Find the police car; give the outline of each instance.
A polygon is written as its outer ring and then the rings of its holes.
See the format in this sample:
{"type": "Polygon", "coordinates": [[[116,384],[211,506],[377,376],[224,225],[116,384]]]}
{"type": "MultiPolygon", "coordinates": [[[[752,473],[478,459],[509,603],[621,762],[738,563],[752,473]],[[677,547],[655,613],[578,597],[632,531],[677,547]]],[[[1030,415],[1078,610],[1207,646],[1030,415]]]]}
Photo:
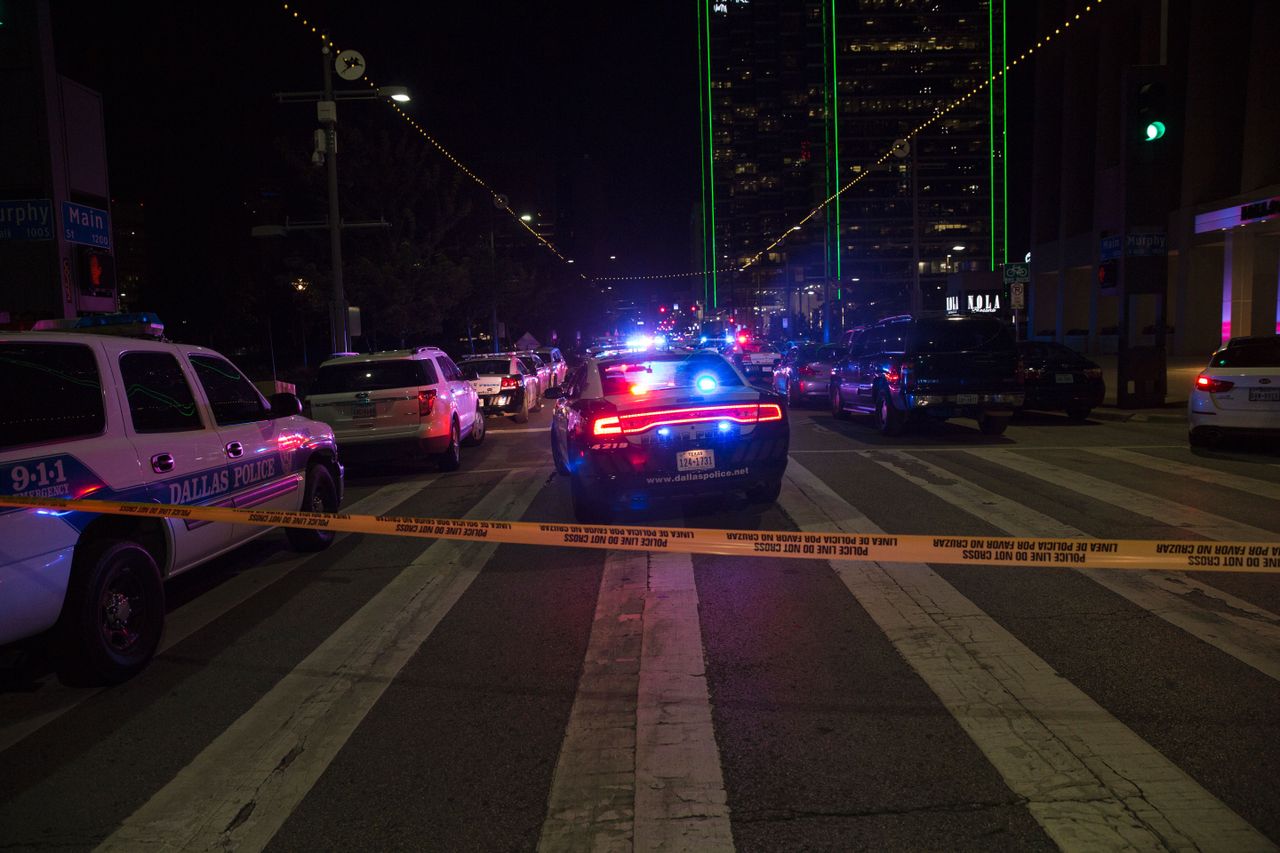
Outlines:
{"type": "MultiPolygon", "coordinates": [[[[268,402],[232,363],[212,350],[165,341],[155,317],[143,314],[40,323],[30,332],[0,332],[0,495],[49,497],[334,512],[342,501],[343,471],[329,426],[301,416],[301,402],[291,394],[274,394],[268,402]]],[[[0,507],[0,645],[49,632],[53,654],[63,679],[79,683],[121,681],[144,667],[159,644],[165,613],[163,580],[213,558],[269,530],[249,525],[0,507]]],[[[288,538],[297,550],[320,550],[332,541],[331,531],[289,529],[288,538]]]]}

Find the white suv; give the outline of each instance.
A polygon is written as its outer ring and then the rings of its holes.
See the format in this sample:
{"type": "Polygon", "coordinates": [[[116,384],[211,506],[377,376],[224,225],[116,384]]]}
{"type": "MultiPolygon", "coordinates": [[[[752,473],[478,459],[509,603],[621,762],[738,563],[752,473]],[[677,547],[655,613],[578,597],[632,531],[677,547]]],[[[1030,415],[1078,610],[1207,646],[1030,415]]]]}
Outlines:
{"type": "Polygon", "coordinates": [[[379,455],[406,455],[434,458],[442,470],[454,470],[460,465],[460,444],[479,445],[484,439],[485,425],[477,394],[452,359],[436,347],[419,347],[414,349],[362,355],[345,355],[323,362],[307,400],[310,415],[331,425],[347,456],[356,451],[379,455]]]}
{"type": "MultiPolygon", "coordinates": [[[[342,498],[343,474],[331,429],[301,416],[301,404],[293,394],[275,394],[268,402],[238,369],[215,351],[158,340],[159,326],[150,315],[120,315],[116,326],[94,318],[95,333],[72,331],[0,332],[0,495],[50,497],[335,512],[342,498]]],[[[48,632],[61,677],[73,683],[120,682],[145,666],[159,644],[165,616],[163,581],[269,531],[263,526],[0,507],[0,645],[48,632]]],[[[319,550],[332,542],[332,532],[290,528],[288,538],[298,550],[319,550]]]]}

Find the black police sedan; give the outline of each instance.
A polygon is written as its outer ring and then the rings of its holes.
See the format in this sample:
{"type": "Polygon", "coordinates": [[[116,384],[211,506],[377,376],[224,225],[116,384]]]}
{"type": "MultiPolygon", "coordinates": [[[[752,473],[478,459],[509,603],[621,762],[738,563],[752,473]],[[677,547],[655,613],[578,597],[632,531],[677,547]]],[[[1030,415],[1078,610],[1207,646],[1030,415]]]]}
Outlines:
{"type": "Polygon", "coordinates": [[[1019,366],[1025,389],[1024,409],[1065,411],[1070,420],[1084,421],[1093,409],[1101,404],[1105,395],[1105,383],[1100,366],[1064,345],[1053,342],[1024,341],[1018,343],[1019,366]]]}
{"type": "Polygon", "coordinates": [[[582,523],[606,523],[620,505],[645,506],[651,497],[672,497],[742,490],[752,502],[773,502],[780,492],[789,446],[789,427],[784,397],[753,385],[721,354],[702,352],[633,352],[588,361],[581,385],[571,390],[556,388],[546,396],[557,401],[551,428],[552,452],[558,472],[570,478],[575,517],[582,523]]]}

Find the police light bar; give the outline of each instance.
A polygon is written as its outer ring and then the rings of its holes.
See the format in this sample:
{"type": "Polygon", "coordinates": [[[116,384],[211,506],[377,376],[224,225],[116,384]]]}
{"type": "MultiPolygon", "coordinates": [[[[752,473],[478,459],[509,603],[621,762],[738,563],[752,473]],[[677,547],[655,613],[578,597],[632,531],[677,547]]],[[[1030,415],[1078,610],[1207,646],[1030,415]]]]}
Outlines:
{"type": "Polygon", "coordinates": [[[158,339],[163,338],[164,324],[156,315],[146,312],[99,315],[91,315],[77,318],[40,320],[34,324],[33,331],[49,331],[82,332],[116,335],[130,337],[146,337],[158,339]]]}

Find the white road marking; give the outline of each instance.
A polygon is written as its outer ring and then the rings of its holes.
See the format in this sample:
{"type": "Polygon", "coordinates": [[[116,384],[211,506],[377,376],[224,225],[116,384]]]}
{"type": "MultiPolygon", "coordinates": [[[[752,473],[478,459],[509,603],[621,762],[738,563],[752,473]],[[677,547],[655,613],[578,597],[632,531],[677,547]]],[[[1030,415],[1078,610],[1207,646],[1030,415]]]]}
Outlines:
{"type": "MultiPolygon", "coordinates": [[[[951,452],[990,449],[985,447],[973,447],[962,444],[952,444],[944,446],[916,446],[912,445],[892,446],[867,445],[834,449],[791,449],[789,454],[860,454],[872,450],[895,451],[908,451],[914,453],[951,452]]],[[[1038,451],[1066,451],[1093,450],[1097,448],[1076,446],[1028,446],[1023,449],[1038,451]]],[[[1162,449],[1181,448],[1185,445],[1151,444],[1125,445],[1119,447],[1130,449],[1162,449]]]]}
{"type": "Polygon", "coordinates": [[[539,845],[541,851],[599,850],[728,851],[734,850],[718,749],[714,736],[691,557],[685,554],[608,552],[584,670],[557,765],[539,845]]]}
{"type": "MultiPolygon", "coordinates": [[[[167,614],[164,632],[156,654],[162,654],[276,582],[318,554],[288,556],[255,566],[230,578],[167,614]]],[[[0,728],[0,753],[52,722],[99,692],[103,688],[73,688],[62,685],[54,676],[48,676],[30,696],[30,701],[42,709],[33,716],[26,716],[18,710],[16,722],[0,728]]],[[[384,486],[363,498],[341,509],[350,514],[383,515],[387,513],[435,481],[434,477],[409,480],[384,486]]],[[[6,713],[14,713],[14,696],[6,698],[6,713]]]]}
{"type": "MultiPolygon", "coordinates": [[[[478,575],[498,545],[468,541],[438,540],[425,549],[412,563],[195,758],[174,779],[137,810],[98,849],[105,851],[263,849],[305,796],[389,684],[478,575]]],[[[467,518],[520,518],[538,492],[546,476],[538,472],[507,476],[479,501],[467,518]]]]}
{"type": "MultiPolygon", "coordinates": [[[[1065,679],[924,564],[900,564],[887,568],[875,562],[836,561],[830,564],[852,594],[960,724],[1014,792],[1028,800],[1028,810],[1063,851],[1184,849],[1238,851],[1275,849],[1273,844],[1196,782],[1065,679]]],[[[793,464],[788,470],[780,503],[802,530],[876,534],[883,531],[801,465],[793,464]]]]}
{"type": "Polygon", "coordinates": [[[1209,539],[1220,539],[1234,541],[1273,541],[1277,532],[1246,524],[1061,467],[1006,450],[986,449],[965,449],[964,451],[986,460],[1138,515],[1146,516],[1162,524],[1191,531],[1209,539]]]}
{"type": "MultiPolygon", "coordinates": [[[[1182,573],[1162,572],[1128,572],[1076,568],[1078,572],[1116,594],[1276,680],[1280,680],[1280,616],[1182,573]]],[[[904,453],[868,451],[867,458],[922,489],[1014,536],[1057,538],[1089,538],[1088,533],[960,478],[953,472],[904,453]]]]}
{"type": "Polygon", "coordinates": [[[1179,476],[1185,478],[1234,489],[1275,500],[1280,500],[1280,483],[1222,472],[1192,464],[1188,464],[1151,456],[1122,448],[1098,447],[1082,448],[1091,453],[1128,463],[1179,476]]]}
{"type": "Polygon", "coordinates": [[[540,432],[538,433],[549,433],[550,427],[545,425],[544,427],[526,428],[519,428],[505,429],[489,431],[487,435],[491,437],[506,435],[511,434],[540,432]]]}

